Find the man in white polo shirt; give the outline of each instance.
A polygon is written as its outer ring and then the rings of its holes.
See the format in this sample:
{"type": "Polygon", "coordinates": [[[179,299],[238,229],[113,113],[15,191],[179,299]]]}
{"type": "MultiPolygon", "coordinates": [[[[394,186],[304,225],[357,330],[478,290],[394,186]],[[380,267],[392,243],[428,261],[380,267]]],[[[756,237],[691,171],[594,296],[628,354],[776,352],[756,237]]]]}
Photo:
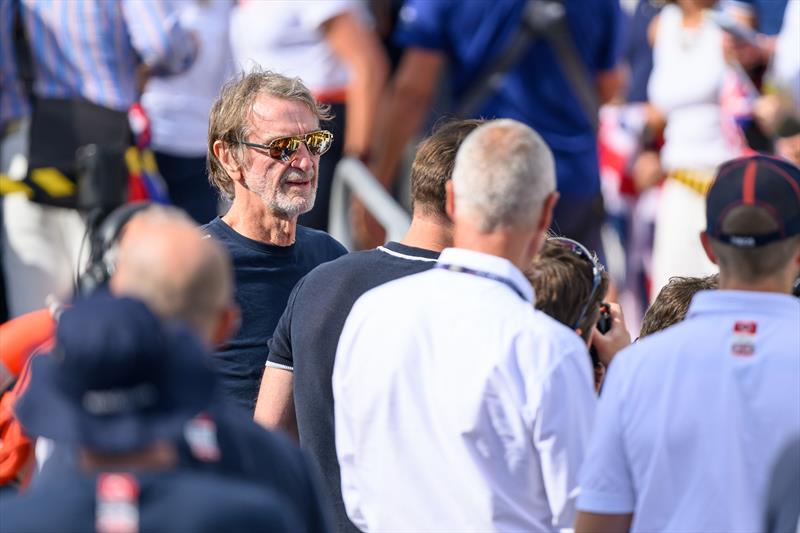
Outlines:
{"type": "Polygon", "coordinates": [[[720,267],[718,291],[702,291],[693,298],[686,320],[631,346],[615,358],[605,381],[590,449],[581,476],[576,532],[633,531],[751,532],[764,530],[763,515],[769,474],[784,447],[800,434],[800,301],[789,293],[800,270],[800,169],[784,161],[760,155],[733,160],[721,166],[707,197],[707,230],[700,236],[708,257],[720,267]]]}
{"type": "MultiPolygon", "coordinates": [[[[454,222],[454,248],[444,249],[434,269],[395,281],[369,291],[356,302],[340,336],[333,376],[336,448],[341,470],[343,499],[350,519],[366,531],[466,531],[515,530],[548,531],[572,525],[578,471],[588,440],[595,404],[591,366],[586,346],[574,332],[533,308],[532,288],[519,269],[527,267],[543,243],[556,199],[553,156],[539,135],[527,126],[512,120],[494,120],[474,130],[461,145],[447,192],[447,213],[454,222]]],[[[606,347],[619,339],[600,339],[606,347]]]]}

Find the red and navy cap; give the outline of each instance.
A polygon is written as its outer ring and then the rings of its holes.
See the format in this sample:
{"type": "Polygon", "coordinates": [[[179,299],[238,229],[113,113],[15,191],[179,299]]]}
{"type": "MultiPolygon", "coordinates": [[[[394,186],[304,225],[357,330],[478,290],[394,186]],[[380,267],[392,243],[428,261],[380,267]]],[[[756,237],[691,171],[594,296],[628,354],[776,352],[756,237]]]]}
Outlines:
{"type": "Polygon", "coordinates": [[[756,155],[732,160],[720,165],[716,178],[709,191],[706,202],[707,216],[707,234],[717,240],[741,248],[755,248],[800,234],[800,169],[785,160],[763,155],[756,155]],[[741,206],[753,206],[762,208],[775,222],[779,229],[770,233],[726,233],[722,231],[726,218],[733,209],[741,206]]]}

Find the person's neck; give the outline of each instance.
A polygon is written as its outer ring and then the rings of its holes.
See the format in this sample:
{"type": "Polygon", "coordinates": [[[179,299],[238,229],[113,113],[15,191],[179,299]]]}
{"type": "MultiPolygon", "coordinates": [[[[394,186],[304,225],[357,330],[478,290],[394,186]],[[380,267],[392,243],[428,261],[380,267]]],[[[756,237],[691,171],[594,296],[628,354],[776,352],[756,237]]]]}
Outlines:
{"type": "Polygon", "coordinates": [[[157,442],[144,449],[132,452],[122,453],[107,453],[84,449],[79,450],[79,464],[86,471],[128,469],[157,471],[170,469],[177,464],[177,452],[174,445],[169,442],[157,442]]]}
{"type": "Polygon", "coordinates": [[[750,291],[759,292],[767,292],[783,294],[791,294],[794,278],[790,279],[782,279],[785,277],[773,277],[753,282],[747,282],[726,275],[720,271],[719,280],[719,290],[726,290],[750,291]]]}
{"type": "Polygon", "coordinates": [[[435,217],[431,217],[419,214],[414,214],[410,227],[400,242],[401,244],[412,247],[419,248],[436,252],[440,252],[447,247],[452,246],[453,240],[452,224],[447,221],[442,221],[435,217]]]}
{"type": "Polygon", "coordinates": [[[229,211],[221,219],[237,233],[253,240],[277,246],[289,246],[295,242],[296,235],[297,217],[286,218],[270,212],[259,198],[254,198],[249,195],[236,195],[229,211]]]}
{"type": "Polygon", "coordinates": [[[702,22],[704,14],[704,11],[702,7],[697,5],[692,1],[681,3],[682,15],[682,25],[686,28],[697,28],[702,22]]]}
{"type": "Polygon", "coordinates": [[[486,233],[481,232],[472,227],[460,227],[456,225],[454,229],[454,247],[461,248],[501,257],[507,259],[522,271],[529,266],[529,248],[532,236],[510,229],[501,229],[486,233]]]}

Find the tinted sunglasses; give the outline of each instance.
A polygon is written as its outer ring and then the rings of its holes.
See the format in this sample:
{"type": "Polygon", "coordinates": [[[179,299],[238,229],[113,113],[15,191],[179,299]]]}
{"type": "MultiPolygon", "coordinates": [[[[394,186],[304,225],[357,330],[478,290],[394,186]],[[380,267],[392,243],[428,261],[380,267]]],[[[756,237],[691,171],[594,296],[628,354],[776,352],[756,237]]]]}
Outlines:
{"type": "Polygon", "coordinates": [[[240,141],[239,143],[247,146],[260,149],[266,152],[270,158],[286,162],[291,160],[300,147],[303,142],[312,156],[321,156],[329,150],[333,141],[333,134],[327,130],[317,130],[297,136],[279,137],[266,144],[253,143],[244,141],[240,141]]]}
{"type": "Polygon", "coordinates": [[[572,325],[572,329],[577,329],[584,319],[589,309],[589,305],[594,299],[602,281],[602,272],[604,269],[603,265],[598,262],[595,255],[590,252],[587,248],[577,241],[564,237],[551,237],[547,240],[567,249],[587,261],[592,266],[592,287],[589,296],[584,304],[578,317],[574,324],[572,325]]]}

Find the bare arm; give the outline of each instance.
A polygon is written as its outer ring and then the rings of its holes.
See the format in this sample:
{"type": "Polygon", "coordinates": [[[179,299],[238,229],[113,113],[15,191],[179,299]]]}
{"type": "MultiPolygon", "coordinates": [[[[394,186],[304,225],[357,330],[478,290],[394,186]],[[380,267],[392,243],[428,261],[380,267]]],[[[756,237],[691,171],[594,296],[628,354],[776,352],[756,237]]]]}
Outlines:
{"type": "Polygon", "coordinates": [[[622,76],[620,68],[618,67],[610,70],[599,72],[596,77],[596,83],[598,96],[598,100],[601,105],[608,103],[618,95],[622,86],[622,76]]]}
{"type": "Polygon", "coordinates": [[[394,179],[397,166],[407,143],[419,130],[427,114],[433,98],[440,74],[445,64],[445,55],[441,52],[409,47],[404,53],[393,82],[388,105],[379,116],[376,131],[375,140],[372,145],[372,153],[371,170],[384,185],[390,185],[394,179]]]}
{"type": "Polygon", "coordinates": [[[577,515],[574,531],[577,533],[625,533],[629,531],[632,522],[633,514],[601,514],[579,511],[577,515]]]}
{"type": "Polygon", "coordinates": [[[374,120],[379,99],[388,75],[388,61],[375,34],[361,22],[356,15],[350,12],[345,12],[327,21],[322,25],[325,36],[335,55],[347,66],[350,76],[350,81],[347,91],[346,127],[344,152],[348,155],[360,156],[366,153],[369,147],[374,120]]]}
{"type": "Polygon", "coordinates": [[[299,441],[293,396],[293,371],[272,367],[266,367],[263,376],[255,409],[254,420],[268,429],[276,429],[284,431],[296,441],[299,441]]]}

